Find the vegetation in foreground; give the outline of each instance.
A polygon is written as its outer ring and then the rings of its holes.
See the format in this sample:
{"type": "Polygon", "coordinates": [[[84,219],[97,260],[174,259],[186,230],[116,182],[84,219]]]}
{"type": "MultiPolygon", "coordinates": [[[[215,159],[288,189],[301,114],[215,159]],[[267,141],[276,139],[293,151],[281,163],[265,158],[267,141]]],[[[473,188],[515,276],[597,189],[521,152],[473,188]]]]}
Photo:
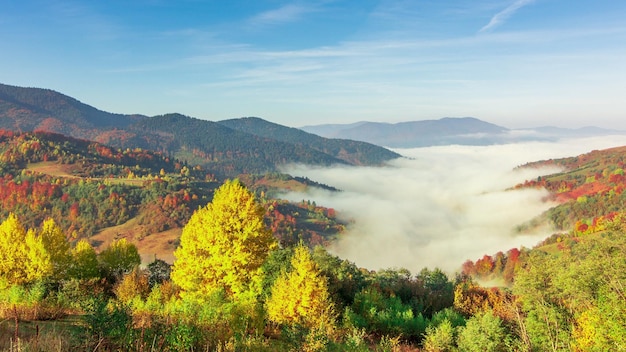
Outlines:
{"type": "Polygon", "coordinates": [[[453,286],[443,272],[425,270],[414,278],[406,271],[398,270],[370,273],[330,255],[321,246],[312,251],[302,245],[280,248],[263,221],[264,210],[257,202],[253,194],[237,181],[227,181],[216,193],[212,202],[195,212],[185,227],[173,267],[157,260],[143,269],[138,269],[139,257],[135,246],[121,239],[99,254],[84,239],[72,248],[60,228],[50,219],[40,230],[24,229],[15,215],[10,215],[0,226],[0,252],[6,259],[0,268],[2,280],[0,303],[5,321],[3,334],[10,337],[10,348],[18,343],[29,350],[51,345],[46,334],[19,333],[24,321],[58,321],[68,316],[80,317],[54,338],[61,350],[197,350],[350,350],[417,342],[436,312],[453,305],[453,286]],[[418,299],[411,291],[422,292],[418,299]]]}
{"type": "Polygon", "coordinates": [[[39,230],[25,229],[13,214],[0,225],[0,284],[0,313],[2,317],[2,348],[27,351],[72,350],[185,351],[190,350],[253,351],[419,351],[560,351],[623,350],[626,333],[626,302],[622,285],[626,275],[626,242],[622,232],[606,232],[598,236],[589,236],[568,250],[555,255],[540,251],[530,251],[523,267],[516,268],[512,289],[480,287],[470,277],[460,276],[451,281],[442,271],[425,269],[416,275],[401,269],[368,272],[329,254],[321,246],[311,250],[301,245],[281,248],[263,222],[264,211],[250,191],[237,181],[228,181],[218,189],[212,202],[195,212],[185,227],[173,266],[157,260],[141,270],[136,247],[123,240],[117,241],[98,255],[86,240],[70,246],[66,236],[52,220],[47,220],[39,230]]]}
{"type": "MultiPolygon", "coordinates": [[[[212,201],[201,206],[186,219],[173,267],[158,259],[141,269],[137,246],[120,238],[97,253],[90,243],[61,226],[54,216],[55,207],[46,206],[48,188],[36,184],[34,177],[16,157],[42,158],[57,145],[23,135],[8,137],[1,156],[7,184],[26,192],[9,192],[1,199],[5,202],[25,196],[34,208],[21,214],[8,213],[0,225],[0,349],[15,351],[182,351],[201,350],[246,351],[620,351],[626,350],[626,298],[623,286],[626,274],[626,219],[621,201],[624,187],[621,151],[599,152],[592,158],[584,156],[563,162],[567,171],[533,180],[519,187],[547,187],[562,204],[547,213],[548,218],[567,231],[555,235],[532,249],[514,249],[464,264],[460,275],[452,279],[440,270],[425,269],[415,275],[401,268],[369,272],[327,253],[321,246],[310,249],[292,237],[278,237],[279,223],[267,223],[266,215],[288,204],[265,201],[261,192],[256,195],[237,181],[227,181],[215,191],[212,201]],[[475,280],[500,280],[500,287],[483,287],[475,280]],[[575,209],[578,219],[553,214],[572,214],[566,209],[575,209]],[[35,214],[43,219],[36,222],[22,214],[35,214]]],[[[69,176],[45,174],[56,199],[69,176]]],[[[262,185],[262,193],[272,192],[267,179],[248,179],[248,183],[262,185]]],[[[98,187],[127,186],[142,189],[136,185],[102,180],[98,187]]],[[[202,170],[172,166],[181,176],[202,170]]],[[[82,165],[80,172],[90,165],[84,158],[65,165],[82,165]]],[[[111,152],[113,157],[126,155],[122,152],[100,148],[96,154],[111,152]]],[[[59,149],[62,160],[78,158],[78,153],[65,154],[59,149]]],[[[315,211],[316,205],[303,202],[302,206],[315,211]]],[[[141,173],[142,165],[127,170],[141,173]]],[[[77,182],[88,183],[79,173],[77,182]]],[[[292,182],[275,178],[273,182],[292,182]]]]}

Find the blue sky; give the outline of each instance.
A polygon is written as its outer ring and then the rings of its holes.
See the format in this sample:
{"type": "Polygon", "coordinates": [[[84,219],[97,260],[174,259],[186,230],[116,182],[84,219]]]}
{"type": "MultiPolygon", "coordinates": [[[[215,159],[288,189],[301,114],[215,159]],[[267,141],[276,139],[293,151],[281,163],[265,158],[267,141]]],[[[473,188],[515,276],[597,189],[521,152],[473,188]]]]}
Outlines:
{"type": "Polygon", "coordinates": [[[0,83],[54,89],[105,111],[153,115],[176,112],[213,121],[244,116],[256,116],[291,127],[327,123],[349,123],[363,120],[393,122],[471,116],[511,128],[550,125],[573,127],[593,125],[626,129],[626,0],[426,0],[290,1],[110,0],[104,1],[0,0],[0,83]]]}

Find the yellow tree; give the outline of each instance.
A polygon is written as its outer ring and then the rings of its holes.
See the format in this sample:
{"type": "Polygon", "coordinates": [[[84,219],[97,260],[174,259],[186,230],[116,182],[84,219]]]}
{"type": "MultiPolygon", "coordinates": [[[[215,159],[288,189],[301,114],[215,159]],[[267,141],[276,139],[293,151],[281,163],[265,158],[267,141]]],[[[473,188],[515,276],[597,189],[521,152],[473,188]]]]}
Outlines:
{"type": "Polygon", "coordinates": [[[327,278],[321,274],[316,264],[312,259],[309,250],[301,245],[296,248],[291,263],[292,268],[290,272],[283,272],[272,286],[271,296],[266,303],[266,307],[269,319],[274,322],[283,325],[298,325],[313,329],[317,328],[332,327],[334,320],[334,307],[328,291],[327,278]]]}
{"type": "Polygon", "coordinates": [[[56,223],[53,219],[49,218],[43,224],[39,235],[41,239],[41,242],[49,258],[51,267],[51,275],[56,279],[63,279],[67,274],[70,262],[70,244],[61,228],[56,223]]]}
{"type": "Polygon", "coordinates": [[[32,229],[27,232],[14,214],[10,214],[8,218],[0,226],[0,272],[0,276],[4,277],[10,284],[22,284],[53,276],[58,279],[63,278],[66,272],[69,261],[69,245],[62,231],[51,218],[45,221],[39,234],[32,229]]]}
{"type": "Polygon", "coordinates": [[[46,249],[42,240],[42,237],[37,235],[34,230],[31,229],[26,232],[25,245],[27,258],[23,270],[26,270],[26,281],[31,282],[42,278],[51,276],[53,272],[53,268],[50,256],[46,249]]]}
{"type": "Polygon", "coordinates": [[[28,260],[28,251],[26,245],[26,236],[27,232],[15,215],[11,212],[8,217],[0,226],[0,278],[4,279],[9,284],[22,284],[28,282],[28,277],[26,268],[28,260]]]}
{"type": "Polygon", "coordinates": [[[144,300],[150,292],[147,273],[141,270],[136,266],[132,271],[124,275],[120,282],[115,286],[114,291],[118,300],[126,304],[130,304],[137,296],[144,300]]]}
{"type": "Polygon", "coordinates": [[[254,195],[237,180],[228,180],[217,190],[211,203],[195,212],[184,228],[180,240],[180,247],[175,251],[176,260],[172,267],[171,280],[183,290],[183,295],[200,299],[222,288],[229,296],[236,296],[244,292],[259,293],[262,276],[261,266],[271,249],[276,248],[276,242],[271,233],[266,227],[263,220],[264,210],[255,200],[254,195]]]}

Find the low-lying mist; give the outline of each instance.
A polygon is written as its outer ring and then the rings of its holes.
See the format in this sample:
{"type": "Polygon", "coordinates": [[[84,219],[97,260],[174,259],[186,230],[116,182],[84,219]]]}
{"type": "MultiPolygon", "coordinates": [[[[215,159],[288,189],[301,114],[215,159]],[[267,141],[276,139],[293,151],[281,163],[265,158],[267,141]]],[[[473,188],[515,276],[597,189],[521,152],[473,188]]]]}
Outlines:
{"type": "Polygon", "coordinates": [[[457,271],[466,259],[476,260],[484,255],[522,246],[531,247],[553,233],[553,228],[535,228],[532,232],[518,232],[518,228],[554,205],[543,201],[545,190],[506,190],[521,182],[559,171],[555,168],[514,170],[516,166],[534,161],[580,155],[595,149],[602,149],[626,144],[622,136],[568,140],[555,143],[531,143],[485,146],[450,146],[394,150],[406,157],[392,161],[387,167],[338,167],[324,168],[294,165],[283,170],[294,176],[305,176],[313,180],[339,188],[343,191],[334,193],[321,190],[286,194],[284,198],[296,201],[310,199],[323,206],[335,208],[340,216],[351,221],[346,233],[328,249],[335,254],[368,269],[377,270],[383,268],[406,268],[415,274],[425,267],[433,268],[438,267],[450,273],[457,271]]]}

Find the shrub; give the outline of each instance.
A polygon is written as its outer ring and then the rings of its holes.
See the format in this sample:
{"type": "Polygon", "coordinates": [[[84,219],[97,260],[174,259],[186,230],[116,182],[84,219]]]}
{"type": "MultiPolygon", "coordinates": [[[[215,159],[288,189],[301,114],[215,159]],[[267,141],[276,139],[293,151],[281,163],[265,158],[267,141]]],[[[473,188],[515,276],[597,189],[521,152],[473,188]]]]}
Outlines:
{"type": "Polygon", "coordinates": [[[455,330],[450,321],[445,320],[437,326],[429,326],[424,337],[423,346],[425,352],[445,352],[454,351],[455,347],[455,330]]]}
{"type": "Polygon", "coordinates": [[[421,314],[415,317],[410,306],[402,303],[400,299],[396,297],[388,297],[382,294],[379,290],[370,288],[360,292],[355,297],[353,304],[345,309],[344,314],[344,323],[347,327],[364,328],[369,332],[381,335],[401,336],[405,338],[417,338],[425,331],[426,325],[426,321],[421,314]]]}

